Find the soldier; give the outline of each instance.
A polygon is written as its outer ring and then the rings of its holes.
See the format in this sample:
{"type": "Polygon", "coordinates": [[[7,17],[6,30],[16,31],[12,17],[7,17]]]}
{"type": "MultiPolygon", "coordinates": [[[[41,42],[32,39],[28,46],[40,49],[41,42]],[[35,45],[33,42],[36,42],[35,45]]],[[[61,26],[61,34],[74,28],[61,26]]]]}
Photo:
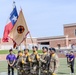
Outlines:
{"type": "Polygon", "coordinates": [[[56,75],[58,68],[59,64],[59,60],[57,55],[56,52],[55,48],[49,48],[49,52],[51,57],[50,62],[49,70],[51,74],[52,75],[56,75]]]}
{"type": "Polygon", "coordinates": [[[43,47],[42,50],[43,54],[42,54],[40,59],[41,63],[42,70],[41,70],[43,75],[48,75],[49,65],[49,59],[48,52],[48,48],[47,47],[43,47]]]}
{"type": "Polygon", "coordinates": [[[31,59],[30,58],[29,49],[24,49],[24,54],[22,63],[24,64],[23,68],[24,70],[24,74],[22,75],[29,75],[30,73],[30,65],[31,59]]]}
{"type": "Polygon", "coordinates": [[[18,72],[18,75],[23,75],[23,62],[22,64],[23,55],[22,51],[20,51],[18,52],[18,56],[15,66],[16,64],[16,68],[18,72]]]}
{"type": "Polygon", "coordinates": [[[18,51],[18,56],[17,54],[16,60],[14,64],[15,69],[16,67],[16,65],[17,61],[21,55],[20,56],[21,52],[22,51],[18,51]]]}
{"type": "Polygon", "coordinates": [[[31,65],[31,72],[30,70],[31,74],[38,75],[39,68],[38,70],[39,62],[39,58],[40,58],[37,52],[38,48],[37,46],[33,46],[33,48],[32,46],[33,52],[30,56],[32,60],[31,65]]]}

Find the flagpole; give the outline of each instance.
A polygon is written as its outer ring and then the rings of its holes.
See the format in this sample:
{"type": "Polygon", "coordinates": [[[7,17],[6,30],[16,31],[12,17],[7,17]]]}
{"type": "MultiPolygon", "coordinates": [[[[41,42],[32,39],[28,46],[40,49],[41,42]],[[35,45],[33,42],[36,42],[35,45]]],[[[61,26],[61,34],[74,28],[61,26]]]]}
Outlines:
{"type": "MultiPolygon", "coordinates": [[[[12,45],[15,46],[15,48],[13,47],[14,48],[12,49],[16,49],[17,45],[16,47],[16,43],[14,41],[14,45],[12,45]]],[[[15,5],[15,1],[13,1],[13,5],[12,5],[14,9],[15,5]]],[[[14,51],[12,52],[16,54],[14,51]]]]}
{"type": "Polygon", "coordinates": [[[20,52],[22,50],[21,45],[20,43],[20,52]]]}
{"type": "Polygon", "coordinates": [[[13,9],[15,6],[15,1],[13,1],[13,9]]]}
{"type": "Polygon", "coordinates": [[[25,48],[27,48],[27,43],[26,45],[27,41],[26,43],[26,37],[24,41],[25,48]]]}
{"type": "Polygon", "coordinates": [[[34,43],[31,35],[29,31],[29,34],[31,41],[34,47],[34,43]]]}

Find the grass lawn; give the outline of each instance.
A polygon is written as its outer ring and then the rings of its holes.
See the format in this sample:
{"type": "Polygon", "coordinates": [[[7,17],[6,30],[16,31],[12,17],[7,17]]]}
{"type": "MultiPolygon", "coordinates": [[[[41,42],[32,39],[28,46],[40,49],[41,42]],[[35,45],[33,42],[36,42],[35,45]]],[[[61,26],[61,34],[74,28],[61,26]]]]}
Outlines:
{"type": "MultiPolygon", "coordinates": [[[[71,68],[67,67],[66,60],[65,58],[60,58],[60,64],[59,68],[58,73],[57,75],[70,75],[70,69],[71,68]]],[[[5,61],[0,61],[0,72],[6,72],[7,70],[7,62],[5,61]]],[[[76,66],[76,59],[75,61],[75,66],[76,66]]],[[[75,71],[76,71],[76,67],[75,67],[75,71]]],[[[76,75],[76,73],[74,74],[76,75]]]]}
{"type": "MultiPolygon", "coordinates": [[[[9,50],[0,50],[0,54],[8,54],[9,52],[9,50]]],[[[18,50],[13,50],[14,53],[17,54],[18,50]]],[[[42,53],[42,51],[40,50],[38,50],[38,53],[42,53]]],[[[29,50],[30,53],[32,53],[32,50],[29,50]]]]}

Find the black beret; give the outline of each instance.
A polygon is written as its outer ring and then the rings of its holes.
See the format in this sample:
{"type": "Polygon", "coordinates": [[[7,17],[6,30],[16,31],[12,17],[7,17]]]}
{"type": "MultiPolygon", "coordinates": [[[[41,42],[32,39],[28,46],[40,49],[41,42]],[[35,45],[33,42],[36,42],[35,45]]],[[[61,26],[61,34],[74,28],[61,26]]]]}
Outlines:
{"type": "Polygon", "coordinates": [[[24,49],[24,51],[28,50],[29,52],[29,49],[24,49]]]}
{"type": "Polygon", "coordinates": [[[18,51],[18,53],[21,53],[23,51],[18,51]]]}
{"type": "Polygon", "coordinates": [[[54,48],[49,48],[50,52],[52,49],[55,53],[56,51],[56,49],[54,48]]]}
{"type": "Polygon", "coordinates": [[[38,47],[36,46],[31,47],[34,49],[35,47],[38,51],[38,47]]]}
{"type": "Polygon", "coordinates": [[[42,49],[46,49],[48,52],[48,47],[42,47],[42,49]]]}

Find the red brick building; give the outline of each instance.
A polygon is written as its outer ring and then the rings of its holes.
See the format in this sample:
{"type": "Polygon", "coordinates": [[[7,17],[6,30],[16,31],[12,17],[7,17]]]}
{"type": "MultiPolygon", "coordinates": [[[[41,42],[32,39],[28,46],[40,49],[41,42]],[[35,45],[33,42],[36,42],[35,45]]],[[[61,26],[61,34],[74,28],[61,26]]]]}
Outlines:
{"type": "Polygon", "coordinates": [[[64,28],[63,26],[64,30],[64,35],[63,36],[59,36],[49,37],[45,37],[37,38],[37,43],[43,45],[45,44],[51,46],[49,47],[62,48],[70,48],[72,47],[70,46],[75,47],[76,41],[76,23],[71,23],[73,24],[64,24],[64,28]]]}

